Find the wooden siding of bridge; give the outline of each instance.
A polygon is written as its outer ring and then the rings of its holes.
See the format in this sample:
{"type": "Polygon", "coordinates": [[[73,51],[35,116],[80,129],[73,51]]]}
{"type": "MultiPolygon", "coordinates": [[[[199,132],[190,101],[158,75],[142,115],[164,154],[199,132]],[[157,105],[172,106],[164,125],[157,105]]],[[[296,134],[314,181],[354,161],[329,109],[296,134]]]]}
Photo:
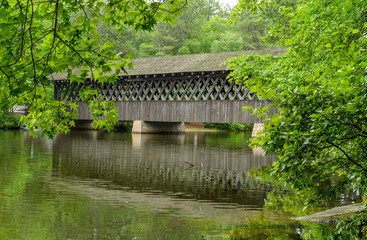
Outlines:
{"type": "Polygon", "coordinates": [[[231,123],[262,123],[264,119],[250,116],[251,111],[243,111],[242,106],[250,106],[254,108],[267,106],[271,101],[261,101],[255,93],[251,93],[245,87],[243,81],[237,84],[234,80],[226,78],[231,71],[210,71],[208,72],[195,72],[126,76],[121,76],[115,84],[94,82],[89,80],[82,84],[65,80],[55,81],[55,99],[70,102],[75,102],[79,105],[78,112],[78,120],[92,120],[91,115],[83,100],[79,94],[80,89],[85,88],[98,89],[98,96],[93,97],[108,101],[113,101],[118,111],[118,120],[135,120],[169,122],[208,122],[231,123]]]}
{"type": "MultiPolygon", "coordinates": [[[[255,116],[250,116],[251,111],[243,111],[242,106],[263,107],[267,105],[271,102],[269,101],[252,100],[236,101],[225,100],[223,101],[140,101],[114,102],[118,111],[118,120],[137,120],[150,121],[173,122],[207,122],[230,123],[262,123],[265,118],[258,118],[255,116]]],[[[78,102],[79,107],[78,112],[78,120],[92,120],[91,115],[88,109],[84,103],[78,102]]]]}

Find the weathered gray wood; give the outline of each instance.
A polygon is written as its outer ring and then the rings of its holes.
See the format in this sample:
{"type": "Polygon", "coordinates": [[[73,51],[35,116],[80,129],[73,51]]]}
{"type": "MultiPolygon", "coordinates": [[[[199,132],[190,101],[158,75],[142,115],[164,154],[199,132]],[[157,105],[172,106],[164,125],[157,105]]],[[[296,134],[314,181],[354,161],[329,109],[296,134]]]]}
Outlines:
{"type": "MultiPolygon", "coordinates": [[[[264,119],[254,116],[250,116],[250,111],[243,112],[242,106],[249,105],[256,107],[263,107],[270,103],[270,101],[251,100],[239,101],[232,101],[226,100],[228,101],[141,101],[115,102],[118,112],[118,120],[133,120],[156,121],[179,122],[211,122],[234,123],[262,123],[264,119]]],[[[86,106],[83,102],[77,102],[79,106],[78,113],[78,119],[85,120],[90,120],[91,118],[90,114],[86,106]]],[[[275,112],[271,112],[272,115],[275,112]]]]}
{"type": "MultiPolygon", "coordinates": [[[[190,101],[194,100],[198,101],[207,100],[233,100],[254,99],[253,94],[249,94],[247,89],[243,88],[243,83],[236,85],[234,81],[228,81],[227,77],[230,71],[218,71],[216,72],[199,72],[188,74],[189,73],[175,74],[166,74],[166,77],[154,75],[148,75],[132,77],[122,77],[113,85],[111,84],[87,81],[79,86],[76,82],[71,83],[66,80],[55,81],[55,98],[58,100],[75,101],[82,100],[78,95],[81,88],[90,87],[99,90],[99,97],[105,100],[124,101],[143,101],[147,100],[162,101],[190,101]]],[[[95,96],[94,99],[98,98],[95,96]]]]}
{"type": "Polygon", "coordinates": [[[66,80],[55,81],[55,92],[54,96],[56,100],[61,100],[77,102],[80,107],[78,111],[79,120],[91,120],[91,115],[79,96],[78,96],[80,89],[87,87],[91,87],[99,90],[100,95],[93,98],[101,97],[105,100],[113,100],[118,110],[119,120],[142,120],[149,121],[186,122],[214,122],[237,123],[261,123],[264,119],[249,116],[250,111],[242,112],[242,106],[262,107],[268,105],[271,101],[260,101],[258,97],[255,93],[249,93],[249,90],[243,87],[243,83],[237,85],[234,80],[230,81],[227,78],[229,71],[216,71],[212,72],[203,72],[181,73],[147,75],[137,76],[129,76],[121,77],[114,85],[88,81],[83,84],[71,83],[66,80]]]}

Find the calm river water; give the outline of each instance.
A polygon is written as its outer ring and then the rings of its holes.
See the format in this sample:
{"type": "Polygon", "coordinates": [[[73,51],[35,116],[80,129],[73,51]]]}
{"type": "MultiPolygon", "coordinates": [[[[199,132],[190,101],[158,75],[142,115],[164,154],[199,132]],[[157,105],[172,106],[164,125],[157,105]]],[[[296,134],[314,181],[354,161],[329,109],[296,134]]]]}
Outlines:
{"type": "Polygon", "coordinates": [[[137,135],[129,133],[104,133],[92,131],[75,131],[68,135],[58,135],[52,140],[41,138],[32,139],[25,131],[0,131],[0,239],[153,239],[197,239],[302,239],[301,234],[308,230],[306,226],[292,220],[290,214],[267,211],[262,208],[267,192],[273,190],[270,185],[262,184],[248,175],[248,170],[270,165],[273,160],[251,150],[247,144],[250,135],[246,133],[191,132],[184,135],[137,135]]]}

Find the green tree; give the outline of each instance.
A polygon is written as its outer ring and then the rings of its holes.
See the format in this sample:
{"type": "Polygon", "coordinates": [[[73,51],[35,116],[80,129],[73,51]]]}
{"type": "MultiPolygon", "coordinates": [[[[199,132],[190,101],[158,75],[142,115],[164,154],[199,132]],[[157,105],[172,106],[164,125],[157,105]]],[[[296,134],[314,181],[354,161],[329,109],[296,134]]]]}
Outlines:
{"type": "Polygon", "coordinates": [[[113,43],[113,49],[121,56],[126,56],[133,53],[133,57],[138,56],[140,44],[144,42],[144,38],[139,34],[137,32],[132,26],[126,26],[122,32],[118,30],[118,27],[113,25],[106,26],[106,25],[100,23],[97,28],[97,32],[98,32],[100,36],[100,40],[102,44],[109,42],[113,43]]]}
{"type": "Polygon", "coordinates": [[[212,44],[211,48],[211,52],[223,52],[234,51],[238,51],[242,50],[242,40],[240,36],[234,33],[226,33],[221,36],[220,40],[215,40],[212,44]]]}
{"type": "Polygon", "coordinates": [[[241,48],[246,50],[251,49],[277,48],[275,44],[273,44],[274,40],[270,39],[267,44],[263,38],[266,36],[270,27],[271,21],[267,20],[267,17],[263,16],[263,11],[259,11],[255,13],[246,12],[235,17],[238,19],[233,23],[233,28],[236,33],[240,35],[241,40],[241,48]]]}
{"type": "Polygon", "coordinates": [[[204,0],[200,1],[196,1],[196,6],[195,6],[200,16],[201,15],[205,19],[206,19],[208,22],[211,17],[217,16],[221,9],[221,7],[218,0],[204,0]]]}
{"type": "Polygon", "coordinates": [[[171,34],[171,30],[170,25],[166,25],[163,23],[161,23],[156,26],[154,30],[150,32],[143,33],[145,36],[142,37],[148,42],[143,43],[150,47],[151,51],[144,49],[140,44],[140,49],[139,56],[145,57],[146,56],[153,56],[157,54],[158,53],[160,53],[164,55],[169,55],[175,47],[177,40],[174,39],[171,34]]]}
{"type": "Polygon", "coordinates": [[[171,55],[182,54],[182,51],[193,54],[202,53],[245,50],[248,49],[256,49],[273,48],[278,47],[274,44],[275,38],[270,38],[265,42],[262,38],[267,35],[271,26],[275,26],[284,22],[284,17],[281,17],[277,9],[283,6],[292,6],[291,0],[276,0],[276,6],[265,7],[254,12],[240,10],[239,8],[231,9],[227,6],[220,5],[218,1],[198,0],[190,0],[187,6],[172,24],[159,23],[151,32],[136,32],[133,27],[125,27],[123,32],[118,32],[119,27],[115,26],[107,26],[100,24],[97,30],[101,36],[102,44],[109,41],[113,43],[116,51],[126,55],[128,52],[132,52],[137,57],[147,57],[159,55],[171,55]],[[231,14],[236,17],[237,21],[228,21],[231,14]]]}
{"type": "MultiPolygon", "coordinates": [[[[137,30],[151,30],[160,20],[168,24],[174,18],[186,4],[186,0],[174,0],[148,1],[136,0],[130,1],[72,0],[39,1],[27,0],[3,0],[0,4],[0,108],[3,112],[8,110],[13,104],[24,104],[28,106],[29,116],[23,119],[29,129],[34,133],[38,130],[51,137],[58,132],[67,132],[69,126],[73,125],[73,121],[68,120],[76,117],[75,113],[67,111],[67,109],[76,110],[76,104],[53,100],[52,88],[49,82],[53,75],[62,72],[67,72],[68,78],[73,82],[81,83],[88,77],[101,83],[115,81],[119,73],[129,67],[128,58],[119,56],[115,51],[111,42],[102,43],[100,36],[96,29],[102,23],[107,26],[116,26],[118,33],[124,32],[126,26],[130,26],[137,30]],[[105,74],[114,70],[114,74],[105,74]]],[[[104,127],[110,130],[116,121],[116,110],[112,102],[98,101],[98,93],[91,89],[82,89],[80,95],[86,102],[92,113],[95,127],[104,127]]]]}
{"type": "Polygon", "coordinates": [[[177,54],[180,55],[190,54],[190,50],[185,46],[184,46],[179,49],[177,54]]]}
{"type": "MultiPolygon", "coordinates": [[[[229,61],[229,67],[237,69],[231,74],[239,81],[244,81],[252,92],[256,92],[264,99],[273,99],[272,104],[268,107],[255,109],[255,114],[266,115],[266,108],[276,107],[280,113],[269,117],[265,122],[265,136],[254,139],[253,144],[262,147],[268,153],[277,153],[277,158],[272,171],[280,180],[296,189],[314,189],[314,198],[326,198],[334,195],[346,187],[352,188],[359,195],[367,192],[367,109],[367,50],[367,2],[362,0],[331,1],[317,0],[292,2],[297,6],[287,5],[280,8],[285,24],[275,26],[270,35],[280,40],[279,45],[287,47],[285,54],[278,56],[261,56],[257,55],[243,56],[229,61]]],[[[240,7],[243,11],[256,11],[260,9],[271,8],[275,1],[242,0],[240,7]]]]}

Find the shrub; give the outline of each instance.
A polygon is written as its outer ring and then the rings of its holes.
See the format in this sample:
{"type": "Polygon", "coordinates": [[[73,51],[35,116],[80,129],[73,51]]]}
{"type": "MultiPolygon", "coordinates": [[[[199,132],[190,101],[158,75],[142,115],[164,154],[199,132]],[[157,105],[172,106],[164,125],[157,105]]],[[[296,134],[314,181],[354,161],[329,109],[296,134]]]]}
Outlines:
{"type": "Polygon", "coordinates": [[[221,130],[241,131],[251,131],[253,127],[253,124],[249,124],[231,123],[204,123],[204,128],[214,129],[221,130]]]}
{"type": "Polygon", "coordinates": [[[367,210],[365,209],[351,215],[352,216],[346,217],[342,217],[338,222],[336,228],[335,237],[339,237],[339,239],[366,239],[367,237],[367,210]]]}
{"type": "Polygon", "coordinates": [[[0,113],[0,129],[16,129],[20,128],[19,118],[20,117],[16,115],[11,113],[0,113]]]}
{"type": "Polygon", "coordinates": [[[120,121],[114,126],[113,131],[118,132],[122,132],[131,131],[131,130],[133,126],[133,121],[120,121]]]}
{"type": "Polygon", "coordinates": [[[190,54],[190,50],[185,46],[184,46],[179,49],[177,54],[180,55],[190,54]]]}

